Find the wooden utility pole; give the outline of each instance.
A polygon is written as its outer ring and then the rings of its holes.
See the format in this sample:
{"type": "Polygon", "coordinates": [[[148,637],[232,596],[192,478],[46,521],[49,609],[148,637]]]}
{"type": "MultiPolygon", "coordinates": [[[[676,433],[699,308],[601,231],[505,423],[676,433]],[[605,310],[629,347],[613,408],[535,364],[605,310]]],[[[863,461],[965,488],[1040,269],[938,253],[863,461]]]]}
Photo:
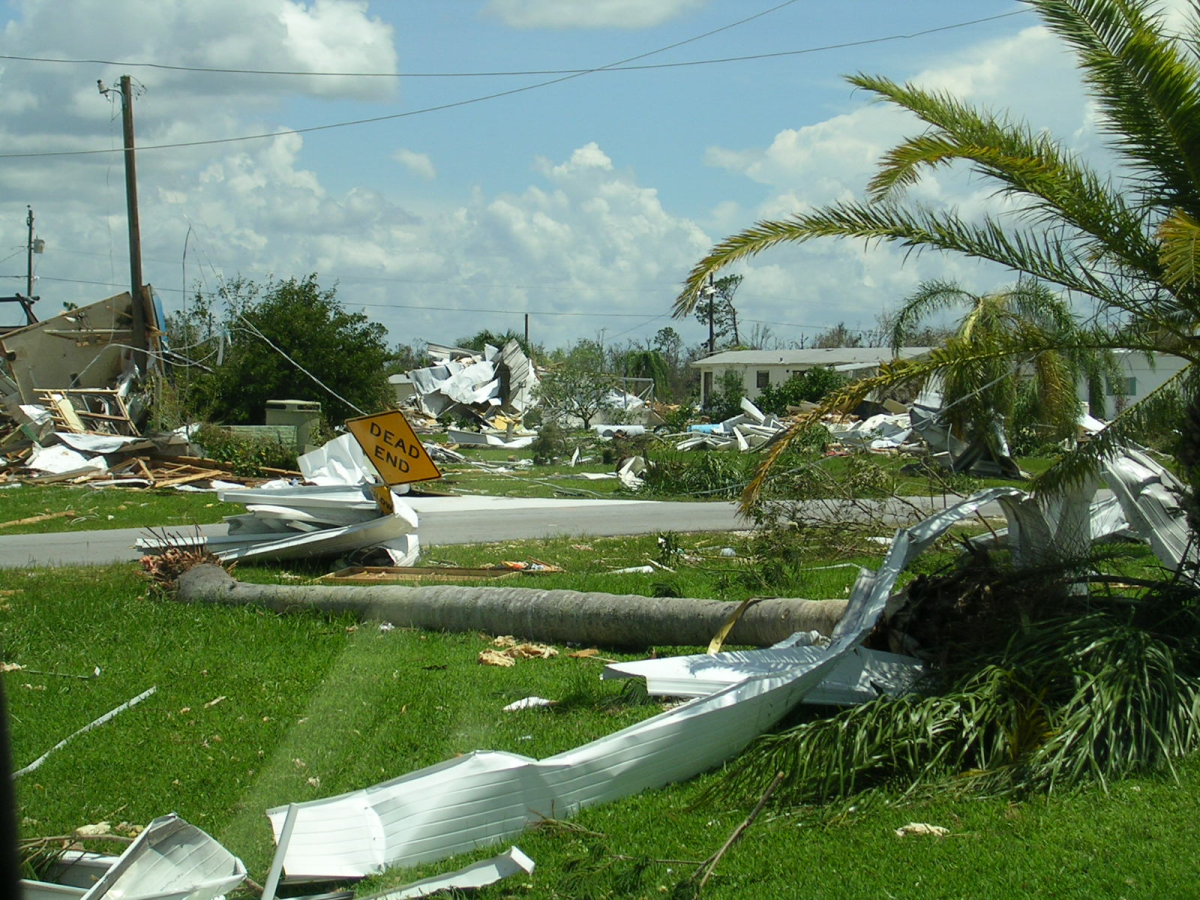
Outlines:
{"type": "Polygon", "coordinates": [[[28,213],[27,218],[28,235],[27,238],[27,288],[26,297],[32,299],[33,295],[33,262],[32,258],[34,251],[34,218],[31,206],[27,206],[28,213]]]}
{"type": "Polygon", "coordinates": [[[708,350],[710,356],[714,354],[715,350],[714,305],[714,299],[716,292],[713,280],[713,274],[710,272],[707,286],[703,290],[708,299],[708,321],[709,327],[708,350]]]}
{"type": "Polygon", "coordinates": [[[132,86],[130,76],[122,75],[120,81],[124,143],[124,154],[131,282],[132,307],[132,343],[135,349],[134,362],[144,374],[147,346],[145,300],[140,243],[140,225],[138,209],[132,86]]]}

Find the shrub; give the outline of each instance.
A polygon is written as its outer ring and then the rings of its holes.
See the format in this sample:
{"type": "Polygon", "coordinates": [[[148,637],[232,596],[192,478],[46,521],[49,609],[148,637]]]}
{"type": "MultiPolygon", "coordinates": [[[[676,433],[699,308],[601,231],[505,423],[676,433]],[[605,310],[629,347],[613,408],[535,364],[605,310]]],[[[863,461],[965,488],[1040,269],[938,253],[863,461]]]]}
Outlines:
{"type": "Polygon", "coordinates": [[[797,406],[804,402],[818,402],[850,381],[847,377],[827,367],[815,367],[793,375],[785,382],[779,386],[769,385],[763,389],[755,404],[765,412],[780,415],[787,414],[787,406],[797,406]]]}
{"type": "Polygon", "coordinates": [[[297,469],[297,454],[294,447],[271,437],[252,437],[235,434],[217,425],[205,424],[195,433],[193,440],[202,445],[208,458],[230,465],[235,473],[244,476],[263,476],[265,468],[297,469]]]}

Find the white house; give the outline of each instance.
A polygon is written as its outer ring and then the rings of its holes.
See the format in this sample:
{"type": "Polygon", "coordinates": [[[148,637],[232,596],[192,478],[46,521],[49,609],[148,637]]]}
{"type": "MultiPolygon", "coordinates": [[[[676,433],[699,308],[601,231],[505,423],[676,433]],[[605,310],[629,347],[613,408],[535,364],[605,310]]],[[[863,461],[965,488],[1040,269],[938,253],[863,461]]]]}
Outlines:
{"type": "Polygon", "coordinates": [[[722,352],[690,363],[701,375],[701,404],[706,405],[715,385],[719,385],[726,371],[740,373],[746,396],[753,401],[757,399],[765,387],[782,385],[793,375],[815,367],[828,367],[853,377],[869,374],[881,364],[896,359],[922,356],[928,352],[928,347],[901,348],[898,356],[889,348],[878,347],[834,348],[787,350],[743,350],[722,352]]]}
{"type": "MultiPolygon", "coordinates": [[[[1126,407],[1143,399],[1186,367],[1187,361],[1179,357],[1164,353],[1155,353],[1149,360],[1146,354],[1129,350],[1114,352],[1122,375],[1106,380],[1103,398],[1092,397],[1091,414],[1101,419],[1109,420],[1126,407]]],[[[1079,397],[1087,402],[1087,385],[1080,385],[1079,397]]]]}

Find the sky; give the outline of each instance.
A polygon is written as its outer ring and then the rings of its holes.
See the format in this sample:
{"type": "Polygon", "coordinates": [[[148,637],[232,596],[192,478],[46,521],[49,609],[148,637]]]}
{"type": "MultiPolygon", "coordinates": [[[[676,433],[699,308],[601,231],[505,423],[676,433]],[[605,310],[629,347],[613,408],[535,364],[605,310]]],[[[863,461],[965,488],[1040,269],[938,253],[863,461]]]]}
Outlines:
{"type": "MultiPolygon", "coordinates": [[[[755,222],[862,195],[879,156],[919,126],[844,82],[846,75],[864,71],[952,92],[970,103],[1011,112],[1086,155],[1104,154],[1093,108],[1080,87],[1070,57],[1026,6],[1012,0],[790,0],[154,0],[7,0],[0,36],[0,295],[25,292],[27,206],[46,251],[34,257],[41,318],[129,289],[129,272],[120,98],[112,89],[124,74],[133,79],[143,269],[168,312],[240,275],[256,282],[315,274],[346,306],[386,325],[391,343],[453,342],[481,330],[530,329],[531,340],[555,348],[582,338],[644,343],[669,325],[691,346],[708,337],[699,321],[671,319],[672,302],[689,270],[716,241],[755,222]]],[[[796,345],[837,324],[869,330],[924,280],[950,277],[976,293],[1012,282],[1013,274],[953,257],[833,240],[775,249],[729,271],[745,276],[736,298],[743,331],[796,345]]],[[[954,171],[939,171],[911,189],[911,197],[970,215],[995,202],[989,186],[954,171]]],[[[17,323],[20,308],[4,303],[0,323],[17,323]]]]}

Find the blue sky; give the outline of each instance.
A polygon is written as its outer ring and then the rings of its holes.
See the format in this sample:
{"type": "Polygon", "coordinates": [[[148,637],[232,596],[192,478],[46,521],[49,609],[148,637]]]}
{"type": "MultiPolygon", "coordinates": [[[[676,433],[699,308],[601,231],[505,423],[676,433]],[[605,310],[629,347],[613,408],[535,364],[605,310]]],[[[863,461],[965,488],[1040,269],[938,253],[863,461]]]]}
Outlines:
{"type": "MultiPolygon", "coordinates": [[[[692,345],[706,336],[700,324],[669,319],[671,300],[689,268],[713,242],[755,221],[860,194],[876,158],[915,125],[851,89],[840,76],[862,70],[940,87],[983,105],[1012,109],[1087,154],[1100,152],[1092,115],[1066,56],[1025,6],[1012,0],[881,2],[870,0],[404,0],[208,0],[23,0],[7,3],[0,52],[0,258],[8,292],[23,289],[25,207],[32,204],[47,252],[37,259],[42,316],[122,290],[128,275],[120,153],[60,157],[55,151],[119,149],[120,110],[96,92],[95,80],[134,76],[145,271],[169,309],[179,308],[186,289],[212,290],[225,278],[318,275],[346,304],[386,324],[393,342],[450,341],[482,329],[520,328],[529,311],[533,339],[555,346],[583,337],[643,341],[670,324],[692,345]],[[786,53],[767,58],[588,74],[536,88],[562,74],[487,74],[597,68],[646,53],[640,67],[786,53]],[[399,114],[386,122],[163,150],[154,145],[227,139],[399,114]],[[295,76],[167,70],[135,63],[245,70],[380,73],[399,77],[295,76]],[[524,87],[521,93],[430,112],[420,111],[524,87]],[[119,61],[54,63],[11,58],[119,61]]],[[[746,265],[738,305],[747,330],[757,325],[785,344],[840,322],[866,329],[927,277],[956,277],[973,290],[1009,281],[1008,274],[958,260],[834,242],[768,253],[746,265]]],[[[987,187],[951,172],[924,181],[912,193],[923,201],[977,211],[991,202],[987,187]]]]}

